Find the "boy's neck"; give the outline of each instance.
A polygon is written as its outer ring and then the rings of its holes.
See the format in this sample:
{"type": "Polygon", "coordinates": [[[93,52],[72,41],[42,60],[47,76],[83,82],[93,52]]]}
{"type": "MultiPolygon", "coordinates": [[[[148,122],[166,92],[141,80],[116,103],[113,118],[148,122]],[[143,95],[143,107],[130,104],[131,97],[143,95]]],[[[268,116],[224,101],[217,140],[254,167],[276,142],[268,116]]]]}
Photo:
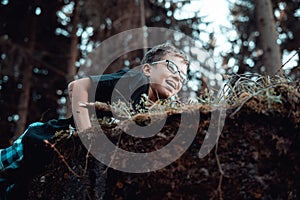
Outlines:
{"type": "Polygon", "coordinates": [[[153,91],[153,90],[150,86],[149,88],[148,95],[148,99],[152,101],[152,102],[156,102],[158,100],[158,96],[157,92],[153,91]]]}

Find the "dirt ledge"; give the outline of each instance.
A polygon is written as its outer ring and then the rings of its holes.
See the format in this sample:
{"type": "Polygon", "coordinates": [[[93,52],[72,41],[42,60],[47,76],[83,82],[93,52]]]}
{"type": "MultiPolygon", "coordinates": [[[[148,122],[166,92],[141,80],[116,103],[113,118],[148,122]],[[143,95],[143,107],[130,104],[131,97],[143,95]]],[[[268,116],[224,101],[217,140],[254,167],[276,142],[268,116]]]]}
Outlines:
{"type": "MultiPolygon", "coordinates": [[[[56,146],[48,147],[57,150],[50,162],[41,173],[29,181],[28,188],[29,194],[27,199],[153,199],[296,199],[300,197],[300,135],[299,108],[298,103],[294,110],[270,110],[253,108],[253,103],[250,99],[241,106],[227,110],[226,120],[218,144],[208,155],[200,160],[198,154],[208,127],[212,122],[210,122],[211,113],[202,110],[197,134],[191,146],[180,158],[165,168],[149,173],[128,173],[117,171],[102,164],[87,153],[87,149],[82,144],[80,139],[76,134],[71,137],[65,137],[69,133],[59,133],[57,138],[50,142],[56,146]]],[[[142,149],[152,151],[166,144],[165,139],[171,140],[176,132],[176,127],[180,122],[180,113],[171,113],[162,132],[165,137],[157,136],[148,141],[128,137],[114,125],[102,125],[102,129],[109,138],[123,148],[130,150],[137,150],[142,144],[146,144],[142,149]],[[123,133],[122,140],[119,138],[123,133]]],[[[86,131],[92,137],[98,132],[96,127],[86,131]]]]}

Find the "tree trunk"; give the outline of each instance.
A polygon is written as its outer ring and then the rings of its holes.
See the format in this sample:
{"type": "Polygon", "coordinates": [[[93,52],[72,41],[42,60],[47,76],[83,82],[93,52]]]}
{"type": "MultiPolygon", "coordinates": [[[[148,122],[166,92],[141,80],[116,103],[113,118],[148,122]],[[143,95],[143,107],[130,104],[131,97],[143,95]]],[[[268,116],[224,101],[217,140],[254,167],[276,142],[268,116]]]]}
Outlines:
{"type": "Polygon", "coordinates": [[[146,25],[145,12],[145,5],[144,1],[140,1],[140,11],[141,25],[143,32],[143,54],[145,55],[147,51],[148,44],[146,32],[146,27],[147,29],[146,25]]]}
{"type": "MultiPolygon", "coordinates": [[[[78,47],[77,49],[78,43],[78,38],[76,34],[77,30],[77,26],[79,19],[79,0],[75,0],[74,3],[75,3],[72,20],[72,29],[70,37],[71,41],[70,46],[70,57],[68,62],[66,79],[67,83],[68,83],[74,80],[74,76],[75,76],[77,72],[76,67],[76,61],[78,57],[78,47]]],[[[66,116],[70,116],[72,114],[71,107],[71,103],[69,98],[67,98],[67,101],[66,116]]]]}
{"type": "MultiPolygon", "coordinates": [[[[28,111],[29,109],[31,88],[32,82],[31,84],[32,78],[33,73],[32,75],[33,66],[31,61],[29,61],[29,63],[27,60],[23,61],[24,68],[22,77],[23,77],[21,82],[22,84],[22,88],[23,88],[19,98],[18,109],[19,120],[17,122],[16,127],[13,138],[12,137],[11,142],[20,136],[24,131],[26,126],[28,111]]],[[[36,28],[37,20],[36,15],[35,17],[33,13],[31,27],[29,35],[29,40],[28,47],[30,55],[34,50],[36,41],[36,28]]]]}
{"type": "Polygon", "coordinates": [[[255,3],[257,14],[257,23],[258,29],[260,33],[260,39],[264,54],[263,55],[263,63],[265,67],[266,67],[265,72],[267,75],[271,75],[275,74],[280,67],[281,65],[281,55],[279,46],[277,43],[277,35],[275,27],[275,20],[274,20],[272,4],[270,0],[256,0],[256,5],[255,3]]]}
{"type": "Polygon", "coordinates": [[[70,46],[70,56],[67,69],[68,69],[67,76],[67,81],[69,82],[73,80],[76,73],[76,69],[75,64],[78,57],[78,47],[77,49],[78,43],[78,38],[76,35],[77,30],[77,26],[79,19],[79,5],[78,0],[75,0],[74,2],[75,4],[72,19],[72,29],[70,37],[71,41],[70,46]]]}

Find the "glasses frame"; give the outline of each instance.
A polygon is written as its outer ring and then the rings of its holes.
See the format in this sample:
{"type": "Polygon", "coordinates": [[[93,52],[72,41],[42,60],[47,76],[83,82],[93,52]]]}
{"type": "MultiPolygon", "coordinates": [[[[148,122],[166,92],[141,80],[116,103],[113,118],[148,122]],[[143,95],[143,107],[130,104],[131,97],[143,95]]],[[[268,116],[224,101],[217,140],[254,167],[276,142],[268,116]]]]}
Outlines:
{"type": "Polygon", "coordinates": [[[166,59],[167,60],[162,60],[153,62],[150,64],[156,64],[160,63],[167,62],[167,69],[173,74],[179,73],[180,81],[182,84],[186,84],[187,82],[187,75],[180,71],[178,67],[173,61],[166,59]]]}

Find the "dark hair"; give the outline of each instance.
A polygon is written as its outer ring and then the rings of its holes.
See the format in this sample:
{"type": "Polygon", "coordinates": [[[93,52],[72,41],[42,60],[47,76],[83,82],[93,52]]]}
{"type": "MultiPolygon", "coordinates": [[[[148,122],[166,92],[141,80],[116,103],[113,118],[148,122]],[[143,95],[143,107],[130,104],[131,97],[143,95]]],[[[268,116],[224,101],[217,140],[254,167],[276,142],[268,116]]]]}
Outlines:
{"type": "Polygon", "coordinates": [[[184,52],[172,45],[167,43],[163,43],[163,44],[158,45],[151,48],[144,56],[141,62],[141,64],[150,63],[161,60],[163,56],[169,54],[177,56],[183,59],[187,66],[189,66],[189,61],[187,57],[184,52]]]}

